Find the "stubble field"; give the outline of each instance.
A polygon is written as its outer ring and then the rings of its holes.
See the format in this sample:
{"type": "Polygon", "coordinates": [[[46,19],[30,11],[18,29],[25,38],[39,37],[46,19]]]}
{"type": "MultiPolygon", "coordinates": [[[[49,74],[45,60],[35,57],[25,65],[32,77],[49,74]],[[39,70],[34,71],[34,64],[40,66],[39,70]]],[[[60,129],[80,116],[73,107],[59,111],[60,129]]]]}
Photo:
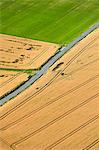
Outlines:
{"type": "Polygon", "coordinates": [[[30,87],[13,99],[3,106],[0,111],[1,116],[0,117],[1,124],[0,128],[2,141],[2,144],[4,139],[9,146],[11,148],[19,150],[24,149],[35,150],[44,149],[48,150],[53,149],[59,150],[64,149],[71,150],[78,149],[76,150],[82,149],[86,150],[90,147],[94,149],[98,145],[99,139],[99,132],[98,134],[99,126],[99,100],[98,102],[99,96],[99,68],[98,70],[99,62],[99,55],[98,51],[99,45],[99,29],[97,29],[83,40],[75,46],[66,54],[51,67],[48,72],[35,83],[30,87]]]}
{"type": "Polygon", "coordinates": [[[10,71],[9,71],[4,70],[0,71],[0,100],[3,95],[4,97],[6,93],[7,94],[11,91],[12,91],[23,83],[27,80],[28,80],[29,76],[27,73],[18,72],[10,71]]]}
{"type": "Polygon", "coordinates": [[[60,47],[60,45],[52,43],[45,42],[28,39],[12,36],[1,34],[0,35],[0,98],[6,94],[7,94],[12,91],[16,88],[22,84],[32,76],[36,73],[37,69],[38,71],[42,65],[51,57],[57,52],[60,47]]]}
{"type": "Polygon", "coordinates": [[[6,35],[0,34],[0,68],[17,69],[39,69],[43,63],[45,63],[50,57],[54,55],[60,46],[57,44],[50,43],[39,41],[33,40],[22,38],[6,35]]]}
{"type": "MultiPolygon", "coordinates": [[[[98,28],[72,48],[54,64],[48,70],[45,74],[25,90],[9,101],[0,107],[0,150],[74,150],[98,150],[99,146],[99,79],[99,29],[98,28]]],[[[68,44],[80,35],[94,24],[99,21],[98,17],[99,7],[98,9],[99,0],[0,0],[0,7],[1,5],[0,14],[1,19],[0,28],[0,71],[0,97],[4,96],[34,75],[36,73],[34,69],[39,69],[50,57],[54,55],[57,50],[64,44],[68,44]]]]}

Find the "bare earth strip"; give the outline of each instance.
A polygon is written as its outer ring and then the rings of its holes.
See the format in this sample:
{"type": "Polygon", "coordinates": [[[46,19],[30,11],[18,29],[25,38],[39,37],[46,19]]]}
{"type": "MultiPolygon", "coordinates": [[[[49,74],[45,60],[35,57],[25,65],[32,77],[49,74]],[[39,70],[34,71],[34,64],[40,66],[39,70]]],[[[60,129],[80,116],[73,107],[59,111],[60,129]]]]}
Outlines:
{"type": "Polygon", "coordinates": [[[97,148],[99,144],[96,144],[99,137],[99,132],[98,134],[99,126],[99,66],[99,36],[99,29],[97,29],[74,47],[51,67],[48,72],[30,87],[16,97],[0,108],[0,126],[1,138],[9,144],[11,148],[19,150],[24,150],[22,149],[31,150],[49,150],[51,149],[60,150],[64,149],[69,150],[78,150],[82,149],[87,150],[89,146],[93,150],[95,146],[97,148]]]}
{"type": "Polygon", "coordinates": [[[0,34],[0,68],[6,68],[23,69],[29,69],[38,68],[53,55],[57,51],[60,46],[57,44],[50,43],[44,42],[28,39],[18,37],[7,35],[0,34]]]}

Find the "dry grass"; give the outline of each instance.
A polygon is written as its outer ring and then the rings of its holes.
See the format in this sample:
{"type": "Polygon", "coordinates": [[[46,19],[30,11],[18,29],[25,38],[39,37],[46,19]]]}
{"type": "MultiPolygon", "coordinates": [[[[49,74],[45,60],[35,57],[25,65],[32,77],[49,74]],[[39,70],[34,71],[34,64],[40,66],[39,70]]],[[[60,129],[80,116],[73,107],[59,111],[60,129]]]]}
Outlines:
{"type": "Polygon", "coordinates": [[[93,148],[90,149],[93,150],[98,147],[97,146],[99,134],[98,135],[99,125],[99,89],[99,55],[98,51],[99,47],[99,41],[98,37],[99,33],[99,30],[96,30],[88,36],[82,41],[74,47],[57,62],[55,63],[45,75],[30,87],[13,99],[3,106],[0,111],[1,117],[0,115],[1,123],[0,127],[1,133],[1,138],[3,139],[13,148],[20,150],[26,149],[27,150],[41,150],[45,149],[49,150],[51,149],[60,150],[64,149],[69,150],[74,150],[87,149],[88,146],[93,148]],[[61,63],[61,65],[57,65],[61,63]]]}
{"type": "Polygon", "coordinates": [[[7,35],[0,34],[0,64],[0,68],[6,68],[23,69],[28,69],[39,68],[44,62],[56,52],[59,47],[59,45],[51,43],[44,42],[33,40],[21,38],[7,35]]]}

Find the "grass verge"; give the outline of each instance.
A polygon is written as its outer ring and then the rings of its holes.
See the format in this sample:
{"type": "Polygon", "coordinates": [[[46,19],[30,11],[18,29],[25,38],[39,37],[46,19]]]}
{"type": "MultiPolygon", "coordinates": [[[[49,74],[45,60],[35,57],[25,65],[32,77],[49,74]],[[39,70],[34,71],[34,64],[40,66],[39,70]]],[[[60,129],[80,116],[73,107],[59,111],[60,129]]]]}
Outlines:
{"type": "Polygon", "coordinates": [[[10,71],[19,72],[26,73],[32,76],[37,72],[37,69],[25,69],[27,70],[23,69],[16,69],[4,68],[0,68],[0,71],[3,71],[1,70],[6,71],[10,71]]]}

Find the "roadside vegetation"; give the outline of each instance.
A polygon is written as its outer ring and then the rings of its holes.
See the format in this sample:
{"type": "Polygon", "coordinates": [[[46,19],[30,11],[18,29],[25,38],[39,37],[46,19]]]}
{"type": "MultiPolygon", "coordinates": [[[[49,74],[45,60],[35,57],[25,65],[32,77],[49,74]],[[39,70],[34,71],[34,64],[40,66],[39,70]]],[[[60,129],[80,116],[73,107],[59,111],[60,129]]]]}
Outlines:
{"type": "Polygon", "coordinates": [[[31,76],[33,76],[35,73],[36,75],[37,69],[25,69],[27,70],[23,69],[14,69],[4,68],[0,68],[0,71],[5,70],[6,71],[10,71],[19,72],[26,73],[31,76]]]}

